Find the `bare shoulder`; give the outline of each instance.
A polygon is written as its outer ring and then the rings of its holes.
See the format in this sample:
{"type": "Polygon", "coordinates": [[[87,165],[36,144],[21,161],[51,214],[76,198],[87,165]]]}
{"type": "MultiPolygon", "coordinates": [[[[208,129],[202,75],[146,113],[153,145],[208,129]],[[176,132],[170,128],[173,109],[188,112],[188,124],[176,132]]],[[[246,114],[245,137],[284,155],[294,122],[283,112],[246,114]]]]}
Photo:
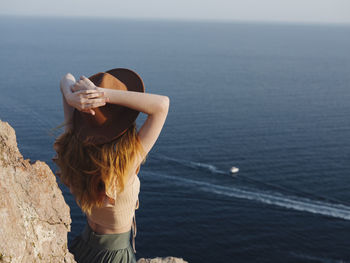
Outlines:
{"type": "Polygon", "coordinates": [[[127,181],[127,185],[132,184],[138,175],[140,169],[140,165],[139,165],[135,168],[131,169],[129,175],[128,173],[127,181]]]}

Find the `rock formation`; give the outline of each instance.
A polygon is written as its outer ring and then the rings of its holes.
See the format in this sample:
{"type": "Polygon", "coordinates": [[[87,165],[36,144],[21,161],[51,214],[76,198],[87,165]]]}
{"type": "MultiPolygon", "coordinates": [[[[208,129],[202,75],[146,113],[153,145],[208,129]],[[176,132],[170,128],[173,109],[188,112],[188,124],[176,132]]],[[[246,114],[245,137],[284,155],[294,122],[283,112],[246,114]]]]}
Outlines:
{"type": "MultiPolygon", "coordinates": [[[[67,245],[67,233],[70,229],[71,220],[68,205],[66,204],[61,191],[57,185],[56,178],[46,163],[37,160],[33,165],[29,159],[25,160],[19,151],[14,130],[9,124],[0,120],[0,233],[0,262],[9,263],[40,263],[71,263],[75,262],[73,255],[68,252],[67,245]]],[[[181,259],[170,257],[165,258],[143,259],[138,260],[138,263],[187,263],[181,259]]]]}
{"type": "Polygon", "coordinates": [[[70,217],[69,208],[65,202],[62,193],[58,187],[55,176],[47,165],[43,162],[37,161],[32,165],[29,160],[24,160],[17,147],[15,132],[13,128],[7,123],[0,121],[0,223],[0,262],[24,262],[28,263],[33,262],[75,262],[72,254],[67,251],[67,231],[70,231],[70,225],[71,221],[70,217]]]}

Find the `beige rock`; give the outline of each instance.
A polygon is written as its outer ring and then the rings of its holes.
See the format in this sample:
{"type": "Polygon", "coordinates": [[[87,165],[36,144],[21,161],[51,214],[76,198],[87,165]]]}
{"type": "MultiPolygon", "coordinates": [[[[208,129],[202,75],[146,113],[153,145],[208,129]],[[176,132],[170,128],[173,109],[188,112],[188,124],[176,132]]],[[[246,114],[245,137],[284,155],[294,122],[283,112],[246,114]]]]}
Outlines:
{"type": "Polygon", "coordinates": [[[7,123],[0,121],[0,223],[0,262],[23,262],[27,263],[32,262],[50,262],[54,263],[71,262],[75,262],[72,254],[67,251],[67,231],[70,231],[70,225],[71,221],[68,207],[64,200],[62,193],[58,187],[55,176],[47,165],[43,162],[37,161],[32,165],[29,160],[24,160],[17,147],[15,132],[11,126],[7,123]]]}

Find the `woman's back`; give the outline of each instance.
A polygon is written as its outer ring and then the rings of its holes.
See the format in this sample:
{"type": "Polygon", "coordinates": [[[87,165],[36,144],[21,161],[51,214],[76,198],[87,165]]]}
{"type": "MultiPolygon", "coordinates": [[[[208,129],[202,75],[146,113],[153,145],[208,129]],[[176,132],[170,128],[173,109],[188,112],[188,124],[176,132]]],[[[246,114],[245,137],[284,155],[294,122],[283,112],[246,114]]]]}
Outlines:
{"type": "Polygon", "coordinates": [[[103,207],[93,207],[90,215],[86,215],[90,226],[95,232],[102,234],[108,234],[121,233],[129,231],[132,225],[132,220],[135,214],[135,211],[138,207],[138,197],[140,190],[140,182],[138,176],[134,175],[125,187],[123,192],[116,194],[115,192],[114,197],[109,197],[105,195],[103,207]]]}

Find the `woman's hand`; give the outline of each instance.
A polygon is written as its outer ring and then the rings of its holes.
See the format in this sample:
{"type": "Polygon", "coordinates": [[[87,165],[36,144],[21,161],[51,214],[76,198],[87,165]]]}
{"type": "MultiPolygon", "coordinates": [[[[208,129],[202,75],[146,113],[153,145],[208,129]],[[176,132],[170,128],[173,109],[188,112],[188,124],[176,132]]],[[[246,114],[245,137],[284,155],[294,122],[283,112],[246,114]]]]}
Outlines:
{"type": "MultiPolygon", "coordinates": [[[[81,111],[85,112],[90,113],[95,116],[95,111],[92,109],[95,108],[100,107],[105,105],[106,103],[107,98],[105,96],[104,92],[99,91],[95,89],[84,89],[86,90],[82,90],[74,92],[68,92],[64,94],[65,97],[68,104],[73,107],[81,111]]],[[[73,87],[70,88],[73,89],[73,87]]]]}
{"type": "Polygon", "coordinates": [[[104,95],[104,91],[97,90],[97,87],[87,78],[82,76],[79,81],[76,82],[74,76],[68,72],[62,79],[60,84],[60,88],[65,100],[69,106],[73,107],[81,111],[89,113],[93,115],[96,113],[93,109],[105,105],[107,99],[104,95]]]}
{"type": "Polygon", "coordinates": [[[84,76],[81,76],[79,80],[71,87],[71,91],[74,92],[76,92],[82,90],[96,90],[97,88],[94,83],[84,76]]]}

